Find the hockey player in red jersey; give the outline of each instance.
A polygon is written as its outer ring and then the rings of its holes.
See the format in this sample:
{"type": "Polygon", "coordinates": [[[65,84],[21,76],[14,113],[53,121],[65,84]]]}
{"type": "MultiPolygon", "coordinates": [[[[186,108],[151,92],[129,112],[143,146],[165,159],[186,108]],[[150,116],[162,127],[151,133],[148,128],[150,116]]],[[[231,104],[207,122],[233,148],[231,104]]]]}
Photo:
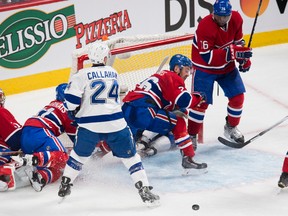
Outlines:
{"type": "Polygon", "coordinates": [[[15,118],[10,111],[5,108],[4,106],[6,97],[2,89],[0,89],[0,140],[1,140],[7,144],[11,150],[16,151],[20,149],[21,147],[20,141],[22,132],[22,126],[15,118]]]}
{"type": "MultiPolygon", "coordinates": [[[[148,130],[146,131],[154,132],[155,136],[158,134],[166,135],[171,130],[175,138],[175,143],[180,149],[183,156],[182,159],[182,167],[185,169],[202,169],[207,167],[207,163],[196,163],[193,159],[195,154],[190,137],[188,134],[185,117],[188,110],[197,106],[201,103],[203,99],[202,95],[194,93],[194,95],[192,95],[186,90],[184,81],[190,74],[192,66],[191,60],[187,57],[180,54],[173,55],[169,63],[170,67],[170,70],[164,70],[159,73],[154,74],[137,85],[135,89],[129,92],[123,100],[124,103],[122,109],[126,120],[135,137],[139,131],[148,130]]],[[[147,142],[145,148],[151,148],[147,142]]]]}
{"type": "Polygon", "coordinates": [[[76,126],[73,125],[73,121],[69,118],[66,110],[63,104],[64,98],[64,91],[67,85],[66,82],[57,86],[56,91],[56,100],[52,101],[41,110],[34,116],[28,119],[23,126],[21,141],[21,148],[24,154],[23,156],[13,156],[12,158],[22,166],[29,165],[33,168],[27,174],[31,182],[31,184],[36,191],[41,191],[46,184],[54,182],[59,179],[62,174],[63,169],[69,157],[67,151],[61,142],[57,137],[65,132],[73,142],[76,134],[76,126]]]}
{"type": "Polygon", "coordinates": [[[283,188],[288,187],[288,151],[286,154],[286,158],[285,156],[282,168],[282,173],[278,182],[278,186],[281,188],[283,188]]]}
{"type": "MultiPolygon", "coordinates": [[[[15,118],[9,110],[4,107],[6,98],[4,91],[0,88],[0,153],[7,153],[12,151],[18,151],[21,146],[20,142],[22,131],[22,126],[15,118]]],[[[15,182],[14,175],[15,167],[12,165],[8,165],[11,161],[11,155],[4,155],[0,154],[0,191],[12,190],[16,188],[15,182]]]]}
{"type": "Polygon", "coordinates": [[[0,159],[0,191],[14,190],[17,188],[25,187],[30,185],[28,178],[26,172],[25,174],[26,167],[19,166],[16,162],[12,160],[11,156],[13,155],[11,151],[20,151],[21,143],[22,125],[18,122],[9,110],[4,107],[6,97],[2,89],[0,89],[0,154],[1,152],[0,159]]]}
{"type": "Polygon", "coordinates": [[[214,4],[213,9],[213,13],[205,17],[200,21],[195,34],[192,45],[192,60],[194,69],[193,74],[192,91],[203,92],[206,96],[206,103],[203,103],[198,107],[193,108],[188,117],[188,131],[191,136],[193,141],[197,143],[197,136],[204,120],[205,112],[209,105],[213,103],[212,97],[214,82],[217,82],[224,92],[228,100],[226,123],[224,127],[224,136],[235,142],[244,143],[244,137],[237,127],[240,121],[244,100],[244,96],[245,88],[242,80],[239,71],[244,72],[248,71],[251,65],[250,57],[252,57],[252,52],[251,48],[245,47],[242,39],[243,35],[242,28],[243,21],[241,15],[236,11],[232,11],[232,7],[229,0],[217,0],[214,4]],[[235,67],[238,63],[239,70],[235,67]]]}

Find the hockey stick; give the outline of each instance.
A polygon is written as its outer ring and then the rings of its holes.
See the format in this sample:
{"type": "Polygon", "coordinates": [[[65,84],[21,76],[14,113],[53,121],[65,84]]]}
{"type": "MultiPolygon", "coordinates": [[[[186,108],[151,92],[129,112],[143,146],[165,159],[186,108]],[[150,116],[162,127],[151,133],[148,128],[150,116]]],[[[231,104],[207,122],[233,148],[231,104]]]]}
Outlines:
{"type": "Polygon", "coordinates": [[[156,72],[158,74],[162,69],[164,65],[165,65],[169,58],[169,56],[166,56],[162,61],[158,68],[156,72]]]}
{"type": "Polygon", "coordinates": [[[221,137],[218,137],[218,140],[223,144],[232,148],[242,148],[258,138],[274,128],[282,123],[288,119],[288,116],[285,116],[285,117],[270,127],[265,130],[264,130],[255,136],[243,143],[240,143],[232,142],[221,137]]]}
{"type": "Polygon", "coordinates": [[[254,21],[252,29],[249,40],[248,45],[248,47],[250,47],[252,40],[252,36],[253,38],[255,28],[259,14],[262,3],[262,0],[260,0],[259,3],[258,7],[254,21]]]}
{"type": "MultiPolygon", "coordinates": [[[[22,154],[24,153],[20,150],[16,151],[14,151],[0,152],[0,156],[10,156],[22,154]]],[[[67,149],[68,153],[70,153],[73,148],[74,147],[64,147],[67,149]]]]}
{"type": "Polygon", "coordinates": [[[14,151],[0,152],[0,156],[7,156],[8,154],[8,156],[12,155],[10,156],[16,155],[24,153],[23,152],[19,150],[20,151],[14,151]]]}

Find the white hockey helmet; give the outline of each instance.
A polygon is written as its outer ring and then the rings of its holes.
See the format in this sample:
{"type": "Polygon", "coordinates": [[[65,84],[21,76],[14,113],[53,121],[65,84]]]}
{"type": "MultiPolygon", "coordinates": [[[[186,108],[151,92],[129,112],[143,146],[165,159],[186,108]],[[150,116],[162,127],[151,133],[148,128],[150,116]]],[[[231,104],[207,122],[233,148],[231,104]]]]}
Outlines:
{"type": "Polygon", "coordinates": [[[107,59],[110,58],[110,50],[107,44],[105,43],[98,42],[91,44],[88,52],[88,56],[90,60],[93,64],[106,64],[105,59],[107,56],[107,59]]]}

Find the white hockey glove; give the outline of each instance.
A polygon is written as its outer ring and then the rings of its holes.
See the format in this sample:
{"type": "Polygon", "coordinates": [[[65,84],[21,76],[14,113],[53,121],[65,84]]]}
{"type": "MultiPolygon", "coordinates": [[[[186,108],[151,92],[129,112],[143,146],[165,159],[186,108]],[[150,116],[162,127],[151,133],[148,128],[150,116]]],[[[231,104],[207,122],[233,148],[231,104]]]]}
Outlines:
{"type": "Polygon", "coordinates": [[[15,156],[11,156],[12,159],[16,162],[17,166],[37,166],[39,162],[39,160],[37,156],[27,154],[23,156],[19,155],[15,156]]]}

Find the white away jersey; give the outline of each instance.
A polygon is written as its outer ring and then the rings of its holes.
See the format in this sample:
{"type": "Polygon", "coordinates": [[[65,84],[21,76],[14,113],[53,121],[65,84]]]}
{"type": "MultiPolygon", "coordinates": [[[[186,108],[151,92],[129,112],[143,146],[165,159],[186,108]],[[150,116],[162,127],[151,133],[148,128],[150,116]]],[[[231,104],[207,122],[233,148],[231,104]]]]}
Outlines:
{"type": "Polygon", "coordinates": [[[65,91],[65,99],[68,110],[74,110],[80,105],[80,109],[76,115],[76,121],[80,127],[82,127],[94,132],[105,133],[113,132],[121,130],[128,125],[123,117],[119,96],[118,72],[110,66],[98,66],[96,67],[91,67],[82,69],[76,74],[72,76],[70,82],[65,91]]]}

